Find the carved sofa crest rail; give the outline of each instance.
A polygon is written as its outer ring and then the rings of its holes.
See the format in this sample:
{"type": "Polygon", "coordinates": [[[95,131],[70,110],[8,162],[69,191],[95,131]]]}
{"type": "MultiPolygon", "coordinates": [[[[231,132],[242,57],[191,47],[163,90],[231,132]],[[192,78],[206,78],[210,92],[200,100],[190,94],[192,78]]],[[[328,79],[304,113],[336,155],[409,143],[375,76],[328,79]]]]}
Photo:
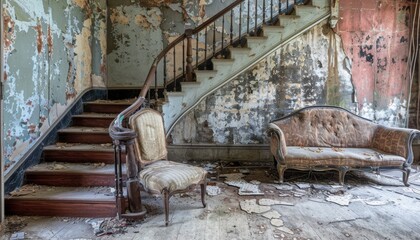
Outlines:
{"type": "Polygon", "coordinates": [[[420,131],[413,129],[386,127],[356,115],[340,107],[328,106],[311,106],[296,111],[287,116],[271,122],[268,128],[268,134],[270,138],[270,149],[277,163],[277,168],[280,182],[283,182],[284,173],[286,169],[311,170],[321,171],[326,170],[338,170],[340,184],[344,184],[344,178],[347,171],[361,169],[397,168],[403,171],[403,182],[407,187],[410,168],[413,161],[412,143],[415,137],[419,136],[420,131]]]}

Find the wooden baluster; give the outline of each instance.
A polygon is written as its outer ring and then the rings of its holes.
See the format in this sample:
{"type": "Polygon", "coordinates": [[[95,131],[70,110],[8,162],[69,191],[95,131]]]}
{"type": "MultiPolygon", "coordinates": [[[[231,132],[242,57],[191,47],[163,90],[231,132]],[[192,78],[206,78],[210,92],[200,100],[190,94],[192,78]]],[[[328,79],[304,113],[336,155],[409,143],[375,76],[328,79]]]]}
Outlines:
{"type": "Polygon", "coordinates": [[[116,198],[117,210],[118,218],[120,218],[122,213],[126,211],[124,202],[123,187],[122,173],[121,154],[121,150],[120,141],[116,140],[113,141],[114,149],[114,156],[115,162],[114,166],[115,174],[116,198]]]}
{"type": "Polygon", "coordinates": [[[207,26],[205,29],[205,38],[204,42],[205,46],[204,57],[204,70],[208,69],[207,68],[207,47],[208,49],[207,42],[207,35],[208,37],[207,32],[207,26]]]}
{"type": "Polygon", "coordinates": [[[270,25],[272,25],[273,17],[273,0],[271,0],[270,3],[270,25]]]}
{"type": "Polygon", "coordinates": [[[231,21],[230,28],[230,45],[232,45],[233,41],[233,8],[231,11],[231,16],[230,23],[231,21]]]}
{"type": "Polygon", "coordinates": [[[173,49],[173,77],[174,81],[172,82],[174,82],[173,91],[177,91],[177,88],[176,81],[177,83],[176,79],[177,81],[176,76],[176,55],[175,46],[173,49]]]}
{"type": "Polygon", "coordinates": [[[185,40],[183,40],[182,43],[182,74],[184,78],[184,81],[186,81],[185,76],[186,78],[185,69],[185,65],[186,61],[185,56],[185,40]]]}
{"type": "Polygon", "coordinates": [[[213,27],[213,57],[215,56],[216,52],[216,22],[215,20],[213,27]]]}
{"type": "Polygon", "coordinates": [[[164,82],[164,91],[168,90],[167,89],[167,68],[166,57],[166,53],[164,56],[164,80],[163,78],[164,82]]]}
{"type": "Polygon", "coordinates": [[[279,10],[278,8],[278,14],[281,15],[282,11],[281,12],[282,0],[279,0],[279,5],[278,6],[279,10]]]}
{"type": "Polygon", "coordinates": [[[223,14],[222,19],[222,29],[221,44],[221,54],[223,54],[224,44],[224,29],[225,21],[225,17],[223,14]]]}
{"type": "Polygon", "coordinates": [[[241,32],[242,28],[241,30],[242,26],[242,3],[240,3],[239,10],[239,28],[238,30],[239,34],[238,32],[239,36],[239,42],[241,42],[241,32]]]}
{"type": "Polygon", "coordinates": [[[154,91],[155,97],[154,95],[155,103],[155,108],[157,107],[158,93],[158,85],[157,87],[158,83],[157,68],[155,70],[155,87],[154,91]]]}
{"type": "Polygon", "coordinates": [[[258,0],[255,0],[255,22],[254,31],[254,35],[257,36],[257,24],[258,16],[257,11],[258,13],[257,9],[258,5],[258,0]]]}
{"type": "Polygon", "coordinates": [[[266,20],[265,22],[266,14],[266,0],[263,0],[263,8],[262,6],[263,10],[263,24],[265,24],[266,20]]]}
{"type": "Polygon", "coordinates": [[[250,0],[248,0],[247,13],[247,34],[251,33],[250,32],[250,0]]]}
{"type": "Polygon", "coordinates": [[[187,29],[185,32],[187,39],[187,50],[186,67],[186,71],[185,80],[188,82],[192,82],[193,80],[193,68],[192,64],[193,60],[192,55],[192,36],[193,30],[191,29],[187,29]]]}
{"type": "Polygon", "coordinates": [[[289,0],[287,0],[286,3],[286,14],[288,14],[289,10],[289,0]]]}
{"type": "Polygon", "coordinates": [[[199,61],[199,52],[197,51],[199,51],[198,47],[199,49],[199,43],[198,45],[199,39],[199,33],[197,33],[196,36],[196,69],[198,69],[199,61]]]}

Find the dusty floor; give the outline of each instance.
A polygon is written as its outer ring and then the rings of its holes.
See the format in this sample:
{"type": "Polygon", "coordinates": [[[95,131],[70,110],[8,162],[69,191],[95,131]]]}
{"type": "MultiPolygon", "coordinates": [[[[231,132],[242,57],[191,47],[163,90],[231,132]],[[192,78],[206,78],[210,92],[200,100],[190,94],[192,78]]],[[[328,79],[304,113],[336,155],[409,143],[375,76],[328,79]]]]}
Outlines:
{"type": "MultiPolygon", "coordinates": [[[[338,186],[337,181],[338,176],[332,172],[310,174],[306,172],[286,171],[287,183],[281,185],[275,182],[275,171],[270,168],[233,167],[224,168],[219,178],[211,182],[207,192],[215,196],[207,196],[208,207],[202,208],[198,192],[174,196],[171,200],[170,209],[171,226],[165,227],[162,203],[161,198],[143,194],[143,202],[149,213],[142,222],[130,222],[114,219],[87,219],[75,218],[23,217],[11,216],[6,219],[6,224],[1,231],[1,239],[68,239],[222,239],[420,239],[420,167],[414,167],[410,179],[411,187],[405,187],[401,182],[401,171],[383,171],[380,176],[372,174],[361,173],[347,174],[345,186],[338,186]],[[239,194],[258,194],[248,196],[239,194]]],[[[215,166],[207,166],[211,169],[215,166]]]]}

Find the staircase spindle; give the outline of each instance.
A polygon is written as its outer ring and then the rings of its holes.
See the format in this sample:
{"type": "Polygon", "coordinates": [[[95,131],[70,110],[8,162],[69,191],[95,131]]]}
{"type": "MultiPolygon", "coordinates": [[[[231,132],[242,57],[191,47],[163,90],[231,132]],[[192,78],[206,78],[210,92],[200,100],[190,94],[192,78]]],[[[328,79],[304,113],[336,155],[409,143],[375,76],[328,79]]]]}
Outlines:
{"type": "Polygon", "coordinates": [[[286,15],[289,11],[289,0],[287,0],[286,3],[286,15]]]}
{"type": "Polygon", "coordinates": [[[240,3],[239,10],[239,27],[238,32],[239,36],[238,40],[239,38],[239,42],[241,42],[241,32],[242,28],[241,30],[242,26],[242,3],[240,3]]]}
{"type": "Polygon", "coordinates": [[[174,84],[173,91],[177,91],[176,80],[176,55],[175,46],[173,49],[173,74],[174,84]]]}
{"type": "Polygon", "coordinates": [[[158,85],[157,87],[158,83],[157,68],[155,70],[155,87],[154,91],[155,97],[154,95],[155,103],[155,108],[157,103],[158,97],[158,85]]]}
{"type": "Polygon", "coordinates": [[[196,69],[198,69],[199,59],[199,52],[198,54],[199,48],[199,43],[198,45],[199,39],[199,33],[197,33],[196,36],[196,69]]]}
{"type": "Polygon", "coordinates": [[[184,81],[186,80],[185,77],[186,79],[185,68],[185,61],[186,63],[185,54],[185,40],[183,40],[182,43],[182,76],[184,77],[184,81]]]}
{"type": "Polygon", "coordinates": [[[233,8],[231,11],[230,26],[230,45],[234,44],[233,43],[233,8]]]}
{"type": "Polygon", "coordinates": [[[213,27],[213,57],[215,56],[216,52],[216,22],[215,20],[213,27]]]}
{"type": "Polygon", "coordinates": [[[164,91],[166,91],[167,87],[167,64],[166,59],[166,55],[165,53],[163,60],[164,64],[163,68],[164,68],[163,72],[164,70],[164,79],[163,77],[164,85],[164,91]]]}
{"type": "Polygon", "coordinates": [[[281,12],[282,0],[279,0],[278,9],[278,14],[281,15],[282,11],[281,12]]]}
{"type": "Polygon", "coordinates": [[[250,32],[250,0],[248,0],[247,13],[247,34],[251,33],[250,32]]]}
{"type": "Polygon", "coordinates": [[[188,82],[192,82],[193,80],[193,68],[192,61],[193,63],[192,52],[192,29],[187,29],[185,32],[187,39],[187,50],[186,67],[186,71],[185,80],[188,82]]]}
{"type": "Polygon", "coordinates": [[[258,13],[257,15],[258,11],[257,12],[258,4],[258,0],[255,0],[255,22],[254,31],[254,35],[257,36],[257,30],[258,24],[257,26],[258,13]]]}
{"type": "Polygon", "coordinates": [[[266,12],[266,0],[263,0],[263,8],[262,6],[263,10],[263,24],[265,24],[266,12]]]}
{"type": "Polygon", "coordinates": [[[271,24],[273,20],[273,0],[271,0],[270,3],[270,25],[273,25],[271,24]]]}
{"type": "Polygon", "coordinates": [[[205,29],[205,38],[204,42],[205,46],[204,57],[204,70],[207,70],[207,47],[208,49],[207,44],[207,38],[208,34],[207,27],[205,29]]]}
{"type": "Polygon", "coordinates": [[[223,14],[222,21],[222,31],[221,35],[222,33],[221,38],[221,54],[223,54],[224,44],[224,29],[225,21],[225,17],[223,14]]]}

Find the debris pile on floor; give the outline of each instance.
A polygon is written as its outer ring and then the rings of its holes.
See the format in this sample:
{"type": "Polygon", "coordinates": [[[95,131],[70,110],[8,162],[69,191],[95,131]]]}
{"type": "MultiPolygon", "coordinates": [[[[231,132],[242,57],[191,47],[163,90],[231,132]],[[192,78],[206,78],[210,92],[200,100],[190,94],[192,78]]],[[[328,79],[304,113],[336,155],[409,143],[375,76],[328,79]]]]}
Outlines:
{"type": "Polygon", "coordinates": [[[243,179],[242,180],[243,174],[241,173],[232,173],[230,174],[225,174],[220,176],[221,178],[225,178],[227,179],[223,182],[226,184],[230,186],[238,187],[239,189],[238,194],[243,196],[248,195],[246,196],[255,195],[264,195],[264,192],[260,191],[259,187],[260,183],[259,181],[255,181],[255,180],[248,183],[248,182],[243,179]]]}
{"type": "Polygon", "coordinates": [[[112,218],[109,218],[105,219],[94,219],[86,221],[88,223],[93,227],[94,233],[97,237],[108,235],[123,234],[127,232],[127,227],[129,226],[133,226],[133,223],[126,221],[128,220],[122,219],[112,218]]]}

